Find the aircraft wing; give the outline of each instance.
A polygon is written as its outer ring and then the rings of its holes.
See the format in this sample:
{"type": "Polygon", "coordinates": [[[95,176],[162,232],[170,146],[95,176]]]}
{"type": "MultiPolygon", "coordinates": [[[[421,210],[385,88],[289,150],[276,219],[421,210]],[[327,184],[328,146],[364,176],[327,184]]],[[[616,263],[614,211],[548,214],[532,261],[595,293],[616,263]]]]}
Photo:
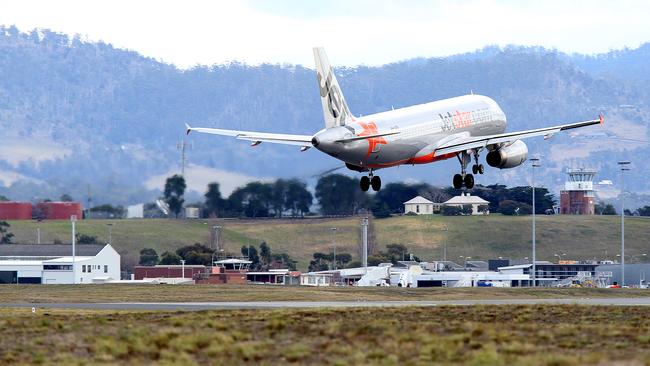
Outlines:
{"type": "Polygon", "coordinates": [[[436,156],[464,151],[471,149],[481,148],[485,148],[496,145],[506,144],[520,139],[538,136],[543,136],[547,138],[558,132],[578,128],[589,126],[597,124],[603,124],[604,118],[600,114],[598,119],[538,129],[498,134],[493,135],[468,137],[457,139],[444,143],[434,150],[436,156]]]}
{"type": "Polygon", "coordinates": [[[234,137],[238,139],[253,141],[254,145],[256,145],[262,142],[274,143],[292,145],[296,145],[306,147],[312,147],[311,143],[312,135],[306,135],[281,134],[257,132],[221,129],[205,128],[198,128],[192,127],[186,124],[187,134],[193,131],[209,134],[228,136],[234,137]]]}

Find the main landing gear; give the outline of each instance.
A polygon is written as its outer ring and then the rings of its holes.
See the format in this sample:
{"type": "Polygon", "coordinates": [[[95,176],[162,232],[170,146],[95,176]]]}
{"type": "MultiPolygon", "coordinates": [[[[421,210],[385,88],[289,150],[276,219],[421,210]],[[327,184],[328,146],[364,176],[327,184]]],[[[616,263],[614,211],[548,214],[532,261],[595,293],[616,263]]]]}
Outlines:
{"type": "Polygon", "coordinates": [[[478,150],[473,150],[471,154],[466,151],[460,153],[456,155],[461,165],[461,174],[454,175],[453,180],[453,187],[456,189],[460,189],[464,186],[468,189],[472,189],[474,186],[474,178],[473,174],[479,174],[484,174],[484,166],[479,163],[479,155],[478,150]],[[471,161],[472,155],[474,156],[475,163],[472,167],[472,174],[466,173],[467,167],[471,161]]]}
{"type": "Polygon", "coordinates": [[[365,176],[361,177],[360,182],[360,186],[361,190],[365,192],[369,190],[370,187],[372,187],[373,191],[379,191],[381,188],[381,180],[379,176],[374,176],[372,172],[372,170],[369,175],[370,176],[365,176]]]}

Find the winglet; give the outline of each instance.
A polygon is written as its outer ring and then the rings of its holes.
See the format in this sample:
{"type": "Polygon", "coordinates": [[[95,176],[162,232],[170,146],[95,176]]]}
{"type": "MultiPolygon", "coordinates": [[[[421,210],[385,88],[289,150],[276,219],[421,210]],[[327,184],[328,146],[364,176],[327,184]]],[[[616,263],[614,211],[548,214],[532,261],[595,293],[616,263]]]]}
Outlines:
{"type": "Polygon", "coordinates": [[[192,127],[187,123],[185,123],[186,129],[186,134],[189,135],[192,130],[192,127]]]}
{"type": "Polygon", "coordinates": [[[599,120],[601,125],[605,124],[604,123],[604,116],[601,114],[599,114],[599,120]]]}

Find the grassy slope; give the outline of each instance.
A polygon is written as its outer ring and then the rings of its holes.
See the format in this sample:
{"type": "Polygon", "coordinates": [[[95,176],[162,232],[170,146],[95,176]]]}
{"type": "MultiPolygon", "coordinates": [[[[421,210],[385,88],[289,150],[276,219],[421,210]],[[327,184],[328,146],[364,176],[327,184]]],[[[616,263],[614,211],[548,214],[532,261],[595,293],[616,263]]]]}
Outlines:
{"type": "MultiPolygon", "coordinates": [[[[159,253],[197,242],[208,243],[210,239],[209,229],[214,223],[223,226],[223,241],[228,251],[238,252],[241,246],[247,244],[258,244],[263,240],[267,241],[275,252],[286,252],[299,261],[299,269],[305,269],[313,252],[331,250],[333,237],[330,227],[339,227],[336,237],[338,251],[356,254],[359,241],[359,218],[336,219],[274,220],[221,220],[217,221],[195,220],[86,220],[78,223],[78,231],[84,234],[97,235],[101,241],[108,241],[108,231],[105,223],[113,222],[113,244],[122,253],[124,264],[132,264],[137,260],[139,249],[147,247],[155,248],[159,253]]],[[[507,217],[499,215],[492,215],[485,217],[397,217],[380,220],[371,220],[372,234],[380,249],[391,243],[402,243],[424,260],[440,259],[442,255],[443,225],[448,225],[448,258],[459,261],[459,256],[471,255],[473,259],[486,259],[499,257],[522,258],[530,255],[531,231],[531,217],[507,217]]],[[[554,260],[554,253],[566,253],[566,259],[588,259],[608,257],[614,258],[620,247],[620,218],[613,216],[538,216],[538,259],[554,260]]],[[[51,242],[56,239],[66,242],[70,241],[70,224],[66,222],[51,222],[13,221],[11,230],[16,236],[15,241],[21,243],[32,243],[36,241],[36,227],[40,224],[43,242],[51,242]]],[[[650,236],[650,220],[631,218],[626,221],[626,254],[633,256],[628,262],[638,260],[640,254],[650,252],[647,240],[650,236]]]]}
{"type": "Polygon", "coordinates": [[[186,301],[201,302],[240,301],[360,301],[383,300],[387,301],[493,299],[571,298],[645,297],[650,295],[649,290],[633,289],[620,290],[587,288],[419,288],[406,288],[344,287],[321,288],[292,286],[210,285],[193,286],[155,285],[99,285],[95,286],[53,285],[44,286],[22,285],[6,285],[1,288],[0,304],[5,303],[18,303],[111,302],[182,302],[186,301]]]}
{"type": "Polygon", "coordinates": [[[584,365],[647,365],[650,361],[650,307],[522,306],[453,307],[421,308],[266,310],[252,310],[189,312],[139,312],[39,310],[34,314],[25,309],[10,309],[0,313],[0,328],[4,331],[0,341],[0,363],[5,364],[152,364],[249,364],[276,365],[280,364],[367,365],[584,365]]]}

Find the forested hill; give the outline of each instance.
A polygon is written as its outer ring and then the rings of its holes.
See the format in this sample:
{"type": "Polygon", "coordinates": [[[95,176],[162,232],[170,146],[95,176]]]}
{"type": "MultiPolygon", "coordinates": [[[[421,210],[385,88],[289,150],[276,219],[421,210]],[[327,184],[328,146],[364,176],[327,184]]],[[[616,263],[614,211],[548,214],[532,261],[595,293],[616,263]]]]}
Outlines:
{"type": "MultiPolygon", "coordinates": [[[[54,198],[64,192],[84,201],[90,189],[96,202],[128,203],[142,201],[158,194],[150,190],[166,175],[179,170],[180,156],[176,146],[184,134],[185,121],[193,125],[291,133],[312,133],[324,127],[314,70],[300,66],[227,64],[183,70],[104,43],[91,43],[44,30],[23,34],[12,27],[0,28],[0,126],[3,132],[0,147],[0,193],[15,199],[54,198]]],[[[353,113],[366,114],[468,93],[488,95],[498,101],[508,116],[510,129],[532,128],[593,118],[603,112],[608,119],[604,127],[579,132],[583,136],[558,135],[549,140],[529,140],[530,152],[543,154],[545,169],[542,182],[554,190],[564,181],[562,170],[568,166],[586,166],[601,169],[600,179],[616,179],[616,161],[623,158],[638,162],[628,181],[642,191],[650,190],[650,185],[642,177],[650,173],[645,165],[647,145],[629,141],[647,139],[650,96],[635,79],[650,66],[650,60],[641,50],[620,50],[616,55],[572,56],[537,48],[510,47],[505,49],[493,48],[447,58],[417,59],[376,67],[338,68],[339,81],[353,113]]],[[[252,178],[294,177],[309,180],[318,173],[337,166],[337,162],[313,150],[301,153],[294,147],[263,145],[251,148],[247,143],[213,136],[190,135],[188,151],[188,185],[202,190],[207,181],[219,180],[226,189],[252,178]]],[[[445,186],[458,168],[455,160],[438,164],[384,170],[381,174],[385,180],[419,180],[445,186]]],[[[479,183],[525,184],[529,169],[522,168],[505,171],[490,170],[479,183]]]]}

